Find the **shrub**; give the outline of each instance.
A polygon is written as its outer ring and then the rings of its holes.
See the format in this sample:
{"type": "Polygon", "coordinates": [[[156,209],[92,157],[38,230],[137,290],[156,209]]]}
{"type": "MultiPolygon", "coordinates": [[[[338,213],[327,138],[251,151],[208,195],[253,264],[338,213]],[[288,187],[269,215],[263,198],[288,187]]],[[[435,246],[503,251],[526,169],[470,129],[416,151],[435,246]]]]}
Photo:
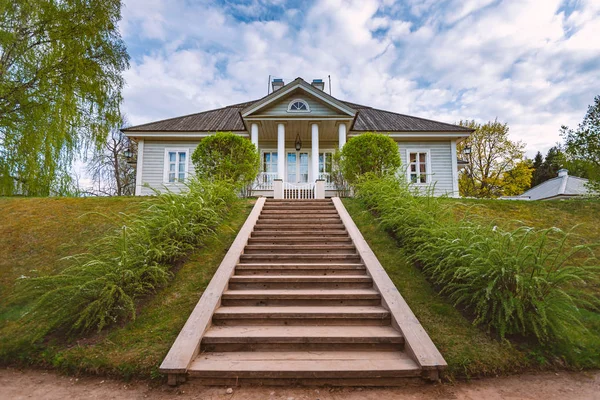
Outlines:
{"type": "Polygon", "coordinates": [[[541,343],[571,340],[573,331],[583,330],[581,307],[595,308],[599,300],[582,292],[581,287],[598,282],[598,262],[587,245],[566,249],[565,242],[569,234],[556,228],[541,230],[524,227],[509,231],[465,217],[462,221],[456,221],[448,208],[433,196],[415,197],[404,180],[389,177],[362,179],[357,187],[357,195],[368,208],[377,213],[385,228],[391,230],[439,291],[474,316],[474,322],[498,333],[500,337],[511,334],[534,337],[541,343]],[[587,253],[587,262],[582,266],[569,264],[577,253],[587,253]]]}
{"type": "Polygon", "coordinates": [[[192,155],[192,161],[195,167],[197,176],[207,180],[230,181],[238,188],[242,188],[252,183],[256,178],[259,172],[260,164],[260,157],[257,148],[249,140],[230,132],[219,132],[202,140],[192,155]]]}
{"type": "Polygon", "coordinates": [[[57,275],[37,277],[24,277],[18,280],[15,300],[33,302],[32,308],[24,317],[24,322],[32,327],[33,341],[55,330],[72,333],[100,330],[109,324],[135,317],[137,300],[154,292],[169,281],[172,276],[171,270],[175,262],[190,252],[212,234],[236,199],[232,186],[224,183],[192,180],[189,184],[187,192],[180,194],[169,192],[157,193],[156,197],[148,201],[144,209],[136,216],[121,215],[123,227],[93,243],[90,252],[67,258],[71,265],[57,275]]]}
{"type": "Polygon", "coordinates": [[[388,136],[382,134],[367,132],[351,139],[345,144],[341,152],[341,156],[339,161],[342,174],[345,180],[352,185],[356,183],[361,176],[367,173],[371,173],[381,176],[387,174],[395,174],[401,165],[401,160],[397,144],[388,136]]]}

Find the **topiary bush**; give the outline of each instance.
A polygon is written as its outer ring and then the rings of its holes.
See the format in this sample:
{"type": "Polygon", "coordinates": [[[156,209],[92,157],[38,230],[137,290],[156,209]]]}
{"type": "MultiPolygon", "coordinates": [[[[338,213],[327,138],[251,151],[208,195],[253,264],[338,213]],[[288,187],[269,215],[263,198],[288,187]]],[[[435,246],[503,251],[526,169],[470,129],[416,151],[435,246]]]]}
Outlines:
{"type": "Polygon", "coordinates": [[[244,188],[253,182],[256,178],[259,172],[260,164],[260,158],[257,147],[247,139],[230,132],[219,132],[202,140],[192,155],[192,161],[195,167],[196,175],[201,179],[217,181],[230,181],[238,188],[244,188]]]}
{"type": "Polygon", "coordinates": [[[346,143],[341,152],[339,160],[340,169],[344,178],[349,184],[354,185],[360,177],[367,173],[372,173],[378,176],[382,176],[388,174],[395,174],[401,165],[401,161],[398,146],[389,136],[371,132],[367,132],[351,139],[346,143]]]}

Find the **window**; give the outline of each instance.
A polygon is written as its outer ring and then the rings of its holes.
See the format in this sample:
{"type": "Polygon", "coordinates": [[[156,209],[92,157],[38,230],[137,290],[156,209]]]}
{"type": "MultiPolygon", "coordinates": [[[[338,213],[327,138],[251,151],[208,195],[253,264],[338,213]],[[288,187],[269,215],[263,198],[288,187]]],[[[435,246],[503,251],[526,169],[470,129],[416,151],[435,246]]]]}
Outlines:
{"type": "Polygon", "coordinates": [[[319,153],[319,179],[324,179],[327,183],[331,183],[331,177],[333,162],[333,153],[329,151],[324,151],[326,152],[319,153]]]}
{"type": "Polygon", "coordinates": [[[262,155],[262,172],[269,173],[276,173],[277,171],[277,152],[275,151],[264,151],[262,155]]]}
{"type": "Polygon", "coordinates": [[[188,149],[171,149],[167,148],[165,151],[165,162],[164,183],[170,183],[183,182],[187,178],[188,172],[188,165],[187,161],[188,157],[188,149]]]}
{"type": "Polygon", "coordinates": [[[288,106],[288,112],[310,112],[310,109],[308,104],[305,100],[299,99],[295,99],[290,102],[288,106]]]}
{"type": "Polygon", "coordinates": [[[430,161],[429,150],[411,150],[407,150],[408,166],[408,174],[409,182],[417,184],[424,184],[429,183],[430,171],[430,161]]]}

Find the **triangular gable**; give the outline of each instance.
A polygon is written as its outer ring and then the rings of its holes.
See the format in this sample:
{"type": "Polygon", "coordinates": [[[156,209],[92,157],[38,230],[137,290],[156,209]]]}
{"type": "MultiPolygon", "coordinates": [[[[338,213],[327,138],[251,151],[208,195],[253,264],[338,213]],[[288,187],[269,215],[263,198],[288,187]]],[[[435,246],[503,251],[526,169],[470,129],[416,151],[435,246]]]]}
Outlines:
{"type": "Polygon", "coordinates": [[[354,117],[356,110],[338,100],[321,90],[312,86],[299,77],[297,79],[284,86],[280,89],[268,95],[249,106],[245,108],[241,111],[242,117],[247,117],[253,114],[259,114],[263,110],[270,108],[277,103],[295,92],[304,92],[308,95],[317,99],[338,112],[343,115],[354,117]]]}

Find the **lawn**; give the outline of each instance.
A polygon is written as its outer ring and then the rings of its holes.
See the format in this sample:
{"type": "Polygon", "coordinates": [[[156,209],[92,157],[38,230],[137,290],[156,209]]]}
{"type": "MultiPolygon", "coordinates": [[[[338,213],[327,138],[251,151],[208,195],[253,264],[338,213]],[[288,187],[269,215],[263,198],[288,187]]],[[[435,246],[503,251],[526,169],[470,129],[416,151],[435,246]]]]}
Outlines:
{"type": "MultiPolygon", "coordinates": [[[[449,365],[449,377],[468,376],[495,373],[505,373],[530,368],[564,367],[575,368],[600,367],[600,314],[586,310],[584,323],[588,329],[587,333],[576,338],[579,348],[556,345],[543,348],[531,342],[515,341],[499,341],[472,325],[468,316],[464,315],[446,299],[439,296],[418,268],[410,262],[396,240],[379,226],[378,220],[355,199],[345,199],[345,205],[396,285],[443,354],[449,365]]],[[[475,215],[487,223],[491,221],[500,226],[508,228],[525,225],[541,228],[556,227],[565,230],[574,228],[574,235],[569,241],[568,246],[584,243],[591,244],[600,242],[600,201],[536,202],[524,202],[492,200],[443,199],[444,204],[452,210],[458,220],[467,214],[475,215]]]]}
{"type": "MultiPolygon", "coordinates": [[[[73,373],[84,372],[129,377],[158,377],[158,367],[225,254],[251,209],[253,200],[240,202],[204,246],[190,256],[183,264],[169,285],[139,305],[136,320],[69,343],[51,337],[43,343],[14,354],[2,354],[5,363],[16,363],[53,366],[73,373]]],[[[46,272],[58,272],[64,265],[59,258],[85,251],[86,245],[103,233],[118,226],[118,218],[105,218],[89,212],[111,215],[121,212],[135,213],[144,199],[136,198],[62,199],[0,199],[0,210],[5,218],[0,228],[0,235],[7,240],[8,246],[1,247],[0,278],[3,286],[2,303],[0,310],[0,343],[9,343],[19,328],[16,318],[22,309],[5,301],[16,278],[35,269],[46,272]]]]}

